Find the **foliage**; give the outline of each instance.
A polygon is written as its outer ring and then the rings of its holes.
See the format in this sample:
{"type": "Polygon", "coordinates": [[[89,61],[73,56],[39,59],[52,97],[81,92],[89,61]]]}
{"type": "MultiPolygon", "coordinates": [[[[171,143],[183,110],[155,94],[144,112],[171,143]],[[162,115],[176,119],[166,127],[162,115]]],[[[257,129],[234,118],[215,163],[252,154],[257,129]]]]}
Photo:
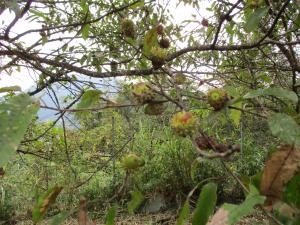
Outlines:
{"type": "Polygon", "coordinates": [[[1,209],[6,217],[33,209],[33,223],[40,222],[44,217],[56,215],[52,222],[57,225],[78,209],[78,199],[83,195],[87,199],[79,211],[84,218],[78,223],[88,223],[88,213],[96,218],[98,212],[109,208],[105,223],[114,225],[117,214],[116,202],[120,208],[128,206],[129,214],[141,209],[143,201],[147,202],[158,193],[174,204],[167,207],[176,207],[185,201],[176,224],[184,224],[189,220],[190,202],[198,192],[198,187],[210,179],[215,182],[203,186],[191,220],[192,224],[205,224],[214,210],[215,203],[222,206],[212,218],[212,222],[218,220],[226,224],[234,224],[242,217],[251,213],[256,205],[267,205],[276,219],[285,224],[297,224],[300,218],[298,197],[300,130],[299,30],[300,22],[298,1],[265,1],[259,0],[235,1],[195,1],[191,0],[159,1],[128,0],[124,1],[83,0],[79,1],[11,1],[0,2],[0,35],[1,75],[18,75],[34,77],[35,85],[23,94],[19,85],[6,86],[1,84],[0,115],[0,187],[2,191],[1,209]],[[39,109],[52,112],[53,121],[33,120],[39,109]],[[178,17],[177,9],[190,12],[178,17]],[[15,193],[7,198],[3,193],[15,193]],[[64,93],[62,101],[60,94],[61,89],[64,93]],[[132,157],[125,163],[126,156],[132,157]],[[22,29],[18,29],[17,24],[21,24],[22,29]],[[37,199],[35,206],[32,199],[37,199]]]}
{"type": "Polygon", "coordinates": [[[213,213],[217,198],[217,185],[213,183],[208,183],[202,188],[194,213],[193,217],[192,222],[193,225],[203,225],[207,224],[210,215],[213,213]]]}
{"type": "Polygon", "coordinates": [[[34,105],[32,100],[29,96],[25,94],[14,96],[6,101],[0,103],[0,138],[1,149],[0,154],[1,154],[0,163],[0,167],[4,166],[15,153],[26,131],[27,127],[38,110],[38,107],[35,103],[34,105]]]}
{"type": "Polygon", "coordinates": [[[133,214],[135,209],[137,209],[143,201],[144,199],[144,197],[142,193],[138,191],[135,191],[131,193],[132,198],[130,202],[128,202],[128,210],[129,214],[133,214]]]}

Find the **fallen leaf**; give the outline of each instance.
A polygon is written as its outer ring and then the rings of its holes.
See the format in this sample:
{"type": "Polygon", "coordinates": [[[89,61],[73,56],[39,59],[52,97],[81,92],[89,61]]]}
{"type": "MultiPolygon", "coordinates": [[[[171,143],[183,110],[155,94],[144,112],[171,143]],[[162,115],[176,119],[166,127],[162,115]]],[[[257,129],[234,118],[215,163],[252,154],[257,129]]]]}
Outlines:
{"type": "Polygon", "coordinates": [[[210,221],[207,225],[226,225],[228,219],[229,213],[228,211],[222,208],[219,208],[217,212],[215,213],[210,221]]]}

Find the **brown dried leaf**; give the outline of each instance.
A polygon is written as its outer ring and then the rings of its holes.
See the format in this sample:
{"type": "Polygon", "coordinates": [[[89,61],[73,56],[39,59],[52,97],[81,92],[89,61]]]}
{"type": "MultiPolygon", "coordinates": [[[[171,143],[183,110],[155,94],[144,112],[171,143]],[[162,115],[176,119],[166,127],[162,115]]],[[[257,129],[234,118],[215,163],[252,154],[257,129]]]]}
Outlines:
{"type": "Polygon", "coordinates": [[[44,200],[40,208],[40,213],[43,214],[44,214],[51,204],[52,205],[54,203],[57,197],[63,188],[61,187],[54,187],[53,189],[44,200]]]}
{"type": "Polygon", "coordinates": [[[300,151],[294,147],[289,145],[285,145],[279,147],[278,151],[274,153],[271,157],[266,163],[264,169],[260,187],[261,189],[261,193],[267,197],[266,204],[268,205],[272,205],[276,202],[282,198],[283,192],[283,187],[295,174],[300,168],[300,151]]]}
{"type": "Polygon", "coordinates": [[[210,221],[207,225],[226,225],[228,219],[229,213],[228,211],[222,208],[219,208],[217,212],[215,213],[210,221]]]}

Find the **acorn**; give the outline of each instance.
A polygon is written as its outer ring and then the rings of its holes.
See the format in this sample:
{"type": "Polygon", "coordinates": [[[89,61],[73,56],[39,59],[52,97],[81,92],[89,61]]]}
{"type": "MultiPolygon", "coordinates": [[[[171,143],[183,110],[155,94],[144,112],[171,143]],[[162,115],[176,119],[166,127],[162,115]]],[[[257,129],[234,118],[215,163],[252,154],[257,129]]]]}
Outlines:
{"type": "Polygon", "coordinates": [[[156,28],[158,36],[159,35],[163,35],[164,33],[164,26],[161,24],[159,24],[156,28]]]}
{"type": "Polygon", "coordinates": [[[177,73],[174,78],[174,80],[175,84],[180,85],[184,84],[186,81],[187,80],[185,75],[181,73],[177,73]]]}
{"type": "Polygon", "coordinates": [[[152,64],[154,68],[154,69],[158,69],[159,68],[163,65],[164,65],[166,57],[167,57],[167,50],[160,47],[152,47],[151,51],[150,52],[150,57],[152,64]]]}
{"type": "Polygon", "coordinates": [[[162,103],[150,103],[145,107],[144,112],[145,114],[150,115],[160,115],[164,112],[165,108],[164,104],[162,103]]]}
{"type": "Polygon", "coordinates": [[[161,38],[159,43],[160,47],[166,49],[170,47],[170,40],[167,38],[161,38]]]}
{"type": "Polygon", "coordinates": [[[149,102],[154,99],[155,96],[153,92],[145,83],[141,82],[133,85],[133,90],[132,92],[135,97],[137,100],[139,104],[144,104],[149,102]]]}
{"type": "Polygon", "coordinates": [[[201,26],[208,27],[209,25],[209,21],[206,19],[202,19],[201,24],[203,25],[201,26]]]}
{"type": "Polygon", "coordinates": [[[134,22],[131,20],[127,19],[123,19],[121,23],[121,29],[124,36],[130,38],[135,38],[136,33],[135,26],[134,22]]]}
{"type": "Polygon", "coordinates": [[[170,122],[172,128],[174,132],[180,136],[186,137],[184,136],[192,135],[197,129],[198,124],[198,120],[196,116],[191,112],[182,111],[173,115],[170,122]]]}
{"type": "Polygon", "coordinates": [[[136,170],[136,169],[145,165],[145,160],[135,154],[131,153],[127,155],[122,159],[122,165],[125,170],[136,170]]]}
{"type": "Polygon", "coordinates": [[[229,100],[227,92],[224,89],[220,88],[216,88],[208,91],[207,96],[208,101],[209,105],[215,109],[215,110],[219,110],[223,108],[229,100]]]}

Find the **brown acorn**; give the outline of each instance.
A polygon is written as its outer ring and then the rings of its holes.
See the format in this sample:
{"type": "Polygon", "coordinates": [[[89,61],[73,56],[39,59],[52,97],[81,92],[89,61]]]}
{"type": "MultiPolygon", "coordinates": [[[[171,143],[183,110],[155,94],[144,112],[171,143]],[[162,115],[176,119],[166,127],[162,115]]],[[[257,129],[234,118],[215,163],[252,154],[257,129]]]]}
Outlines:
{"type": "Polygon", "coordinates": [[[163,35],[164,33],[164,26],[161,24],[159,24],[156,29],[157,30],[157,34],[159,35],[163,35]]]}
{"type": "Polygon", "coordinates": [[[170,40],[167,38],[162,38],[159,43],[161,48],[165,48],[165,49],[170,47],[170,40]]]}
{"type": "Polygon", "coordinates": [[[123,19],[121,23],[121,27],[122,33],[123,33],[125,37],[134,38],[135,38],[136,33],[135,26],[135,25],[133,21],[128,19],[123,19]]]}
{"type": "Polygon", "coordinates": [[[207,19],[203,19],[201,22],[202,26],[207,27],[209,26],[209,21],[207,19]]]}

